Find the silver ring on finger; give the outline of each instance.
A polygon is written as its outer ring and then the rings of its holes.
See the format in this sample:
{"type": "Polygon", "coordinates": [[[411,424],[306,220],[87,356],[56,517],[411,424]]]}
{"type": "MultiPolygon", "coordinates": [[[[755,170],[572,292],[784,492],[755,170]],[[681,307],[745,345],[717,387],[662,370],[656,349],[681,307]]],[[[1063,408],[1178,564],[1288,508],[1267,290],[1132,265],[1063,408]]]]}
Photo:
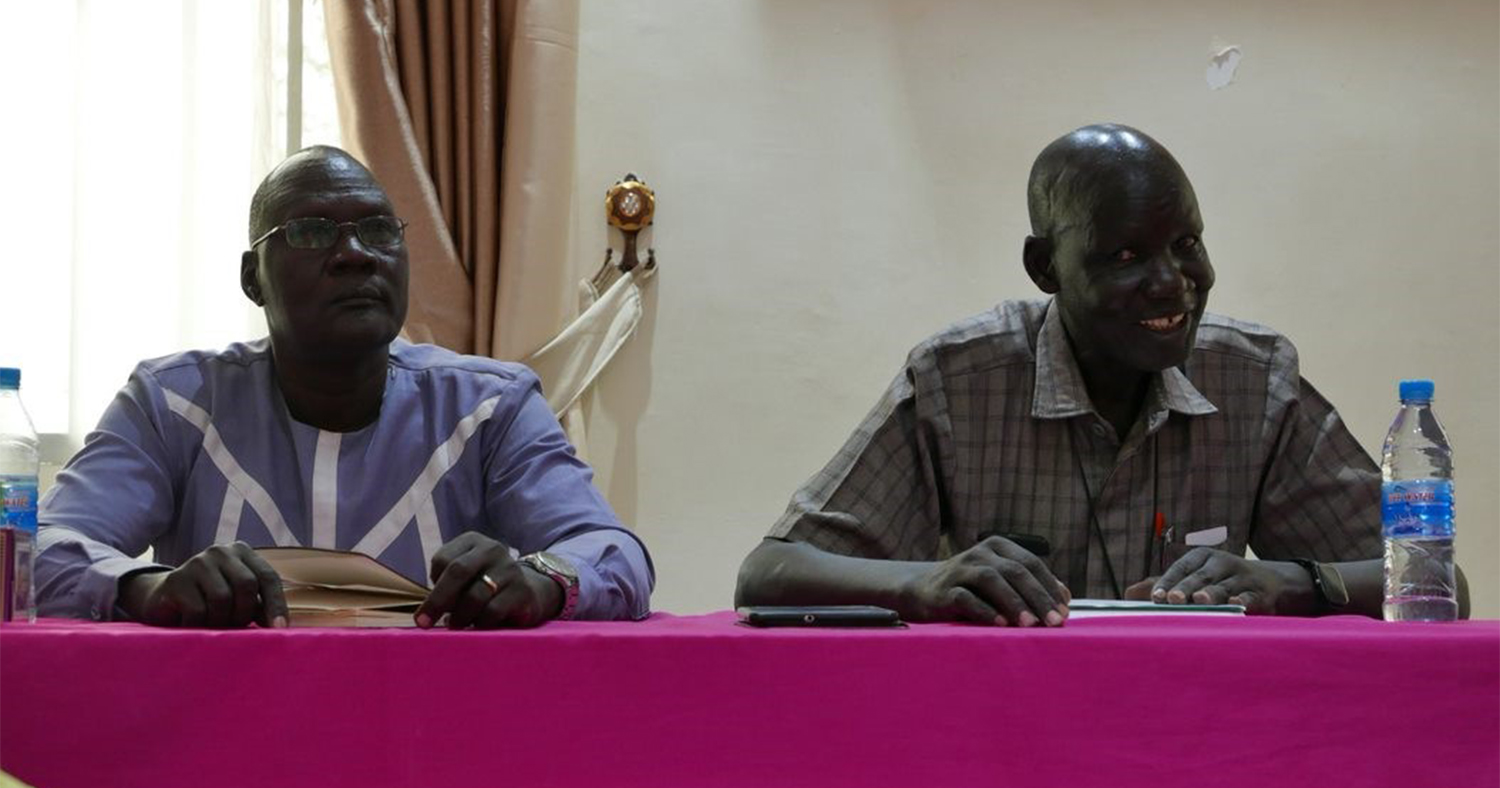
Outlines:
{"type": "Polygon", "coordinates": [[[491,596],[492,597],[499,593],[499,585],[487,574],[481,574],[480,579],[488,588],[491,596]]]}

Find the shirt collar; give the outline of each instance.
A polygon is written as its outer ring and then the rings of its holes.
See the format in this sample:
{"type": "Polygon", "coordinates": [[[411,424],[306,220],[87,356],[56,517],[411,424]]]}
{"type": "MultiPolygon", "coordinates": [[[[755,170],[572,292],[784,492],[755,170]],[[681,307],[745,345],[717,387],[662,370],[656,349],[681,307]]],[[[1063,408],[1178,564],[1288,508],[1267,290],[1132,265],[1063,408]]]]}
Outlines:
{"type": "MultiPolygon", "coordinates": [[[[1035,418],[1053,419],[1074,417],[1094,411],[1060,316],[1060,311],[1054,298],[1048,305],[1043,323],[1037,337],[1035,369],[1035,384],[1031,416],[1035,418]]],[[[1148,401],[1151,412],[1148,417],[1148,427],[1153,429],[1165,420],[1166,412],[1173,411],[1192,416],[1216,413],[1217,409],[1192,383],[1180,368],[1172,367],[1153,377],[1148,401]]]]}

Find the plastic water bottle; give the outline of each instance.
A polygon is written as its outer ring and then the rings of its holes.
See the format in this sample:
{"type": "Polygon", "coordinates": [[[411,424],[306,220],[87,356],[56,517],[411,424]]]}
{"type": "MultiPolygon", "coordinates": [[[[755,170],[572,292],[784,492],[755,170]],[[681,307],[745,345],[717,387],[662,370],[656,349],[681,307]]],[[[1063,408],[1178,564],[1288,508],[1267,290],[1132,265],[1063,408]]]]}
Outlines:
{"type": "Polygon", "coordinates": [[[1385,550],[1384,620],[1391,621],[1453,621],[1458,617],[1453,550],[1454,524],[1454,498],[1452,452],[1444,430],[1430,408],[1435,386],[1430,380],[1405,380],[1398,385],[1401,406],[1384,443],[1382,466],[1382,513],[1385,550]]]}
{"type": "Polygon", "coordinates": [[[36,608],[33,587],[34,554],[36,542],[39,462],[38,441],[33,425],[21,401],[19,393],[21,370],[13,368],[0,368],[0,552],[3,556],[3,581],[0,588],[0,620],[35,622],[36,608]]]}

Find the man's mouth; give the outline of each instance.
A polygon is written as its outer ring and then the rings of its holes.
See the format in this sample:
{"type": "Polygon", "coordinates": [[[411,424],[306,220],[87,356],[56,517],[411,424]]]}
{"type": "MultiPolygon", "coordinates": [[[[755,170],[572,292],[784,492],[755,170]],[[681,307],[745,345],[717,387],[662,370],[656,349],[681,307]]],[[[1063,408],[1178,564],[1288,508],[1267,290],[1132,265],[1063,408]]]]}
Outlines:
{"type": "Polygon", "coordinates": [[[1154,332],[1167,333],[1174,331],[1185,323],[1188,314],[1184,312],[1172,315],[1140,321],[1138,324],[1154,332]]]}
{"type": "Polygon", "coordinates": [[[334,298],[334,304],[362,305],[383,304],[387,301],[384,292],[377,287],[369,286],[363,286],[334,298]]]}

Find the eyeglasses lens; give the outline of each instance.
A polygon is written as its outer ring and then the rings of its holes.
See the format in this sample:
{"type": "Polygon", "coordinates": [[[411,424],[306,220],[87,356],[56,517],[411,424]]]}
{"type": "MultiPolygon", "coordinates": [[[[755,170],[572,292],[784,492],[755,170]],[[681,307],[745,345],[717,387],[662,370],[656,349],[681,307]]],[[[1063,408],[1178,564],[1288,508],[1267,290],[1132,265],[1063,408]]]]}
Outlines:
{"type": "Polygon", "coordinates": [[[287,222],[284,231],[286,240],[289,246],[300,249],[326,249],[336,242],[339,231],[338,225],[330,220],[322,218],[304,218],[287,222]]]}
{"type": "Polygon", "coordinates": [[[395,245],[402,239],[403,228],[399,220],[390,216],[371,216],[359,220],[356,225],[358,236],[361,242],[369,246],[386,247],[395,245]]]}

